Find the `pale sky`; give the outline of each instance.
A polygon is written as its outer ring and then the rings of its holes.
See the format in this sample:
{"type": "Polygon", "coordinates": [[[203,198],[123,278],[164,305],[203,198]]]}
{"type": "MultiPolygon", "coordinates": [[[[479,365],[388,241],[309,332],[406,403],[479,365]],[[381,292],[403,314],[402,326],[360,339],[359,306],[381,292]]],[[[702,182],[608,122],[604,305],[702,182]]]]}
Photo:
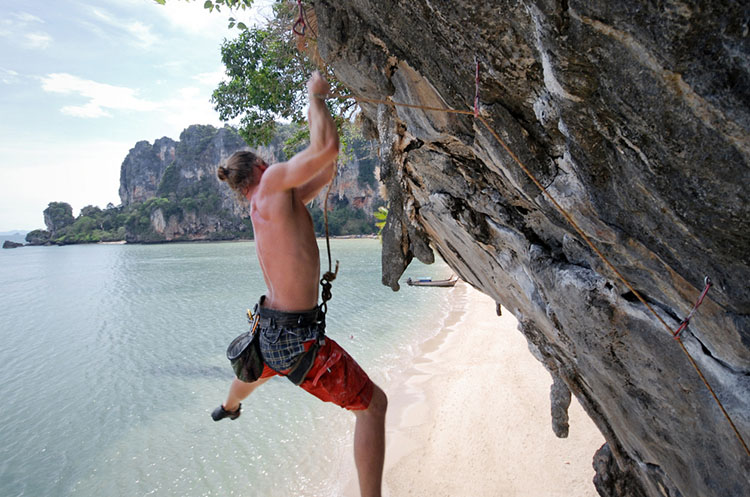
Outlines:
{"type": "Polygon", "coordinates": [[[176,140],[183,129],[192,124],[222,125],[209,100],[212,92],[224,75],[219,48],[224,38],[235,38],[239,31],[227,29],[227,18],[231,15],[249,25],[269,15],[268,0],[256,0],[254,11],[216,14],[203,9],[203,1],[168,0],[164,7],[150,0],[38,0],[26,2],[0,1],[0,231],[44,229],[42,212],[52,200],[70,203],[76,216],[84,205],[119,205],[119,177],[121,162],[138,140],[153,141],[165,135],[176,140]]]}

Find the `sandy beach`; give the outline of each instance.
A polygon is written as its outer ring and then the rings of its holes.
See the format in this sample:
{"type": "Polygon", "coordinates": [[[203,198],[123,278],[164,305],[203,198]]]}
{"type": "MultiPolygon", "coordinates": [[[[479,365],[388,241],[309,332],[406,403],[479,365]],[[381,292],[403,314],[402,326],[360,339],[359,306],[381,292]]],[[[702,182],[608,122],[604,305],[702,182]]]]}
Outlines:
{"type": "MultiPolygon", "coordinates": [[[[384,495],[392,497],[405,496],[445,496],[594,497],[592,457],[605,440],[574,398],[570,408],[570,433],[567,439],[558,439],[551,430],[549,398],[551,377],[529,351],[524,337],[517,331],[515,318],[507,312],[498,318],[493,300],[460,281],[453,290],[455,306],[443,330],[434,338],[424,344],[412,367],[385,385],[390,400],[387,424],[387,448],[384,475],[384,495]]],[[[355,481],[346,490],[347,495],[358,495],[355,481]]],[[[428,291],[447,291],[443,289],[424,289],[428,291]]]]}

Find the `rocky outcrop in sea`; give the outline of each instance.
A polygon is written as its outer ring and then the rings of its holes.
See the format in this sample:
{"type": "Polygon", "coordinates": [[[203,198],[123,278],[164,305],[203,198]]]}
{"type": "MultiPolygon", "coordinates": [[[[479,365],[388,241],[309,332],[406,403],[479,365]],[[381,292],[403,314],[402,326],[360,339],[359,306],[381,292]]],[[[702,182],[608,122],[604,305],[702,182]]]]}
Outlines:
{"type": "Polygon", "coordinates": [[[508,308],[517,318],[532,350],[555,378],[556,431],[567,432],[560,413],[565,387],[577,397],[608,442],[596,455],[597,487],[601,495],[688,496],[745,496],[750,488],[750,456],[739,438],[750,440],[750,207],[747,191],[750,173],[750,18],[743,2],[550,1],[496,2],[416,0],[412,2],[311,0],[317,20],[319,54],[354,93],[369,98],[471,111],[475,98],[475,59],[479,64],[479,112],[490,128],[471,116],[363,102],[367,132],[379,140],[381,180],[386,184],[390,213],[383,236],[383,282],[394,289],[413,256],[430,263],[435,249],[462,278],[508,308]],[[678,342],[660,321],[675,331],[703,289],[706,275],[714,284],[678,342]],[[736,427],[730,424],[690,361],[701,370],[736,427]],[[605,264],[569,221],[575,222],[612,266],[605,264]],[[545,195],[518,164],[519,160],[549,196],[545,195]]]}

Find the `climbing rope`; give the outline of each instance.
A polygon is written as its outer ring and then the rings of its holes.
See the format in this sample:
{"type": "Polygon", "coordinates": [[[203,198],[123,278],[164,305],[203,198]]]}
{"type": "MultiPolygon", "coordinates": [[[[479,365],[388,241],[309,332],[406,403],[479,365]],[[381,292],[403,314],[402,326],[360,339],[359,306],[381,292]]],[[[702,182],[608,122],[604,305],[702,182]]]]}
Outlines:
{"type": "Polygon", "coordinates": [[[315,32],[311,24],[307,18],[306,12],[302,4],[301,0],[297,0],[298,10],[298,16],[295,22],[292,27],[292,30],[295,35],[302,37],[306,37],[306,30],[309,28],[313,35],[313,39],[317,37],[315,32]]]}
{"type": "Polygon", "coordinates": [[[479,68],[480,70],[479,61],[476,55],[474,59],[475,63],[475,90],[474,107],[473,112],[474,118],[479,118],[480,94],[479,96],[480,79],[479,68]]]}
{"type": "MultiPolygon", "coordinates": [[[[325,232],[328,263],[328,271],[324,273],[320,281],[320,285],[322,286],[321,299],[322,300],[320,308],[324,315],[327,311],[327,301],[332,298],[331,290],[332,284],[336,277],[339,269],[339,261],[336,260],[335,270],[332,272],[332,263],[329,232],[328,213],[328,200],[336,173],[335,172],[329,184],[326,192],[323,211],[324,215],[325,232]]],[[[337,166],[335,165],[333,170],[337,171],[337,166]]]]}
{"type": "Polygon", "coordinates": [[[403,107],[431,111],[475,116],[484,126],[514,161],[568,222],[594,252],[628,289],[665,328],[676,339],[685,355],[712,396],[715,402],[731,427],[746,453],[750,458],[750,449],[732,419],[708,381],[700,368],[679,337],[693,313],[703,300],[711,284],[707,277],[705,289],[695,306],[678,330],[674,331],[646,300],[629,282],[622,274],[596,246],[574,220],[567,210],[558,203],[524,163],[510,148],[489,123],[479,112],[479,88],[478,79],[479,64],[477,60],[476,65],[475,102],[474,109],[470,111],[430,106],[403,103],[386,100],[363,97],[356,95],[344,95],[333,93],[313,96],[326,99],[353,99],[358,102],[363,103],[381,104],[396,107],[403,107]]]}
{"type": "MultiPolygon", "coordinates": [[[[328,216],[328,200],[336,174],[337,168],[337,163],[334,163],[334,173],[328,185],[325,196],[323,212],[324,216],[325,231],[328,266],[328,271],[324,273],[320,281],[321,289],[321,303],[319,308],[324,316],[327,312],[327,303],[332,297],[332,283],[337,276],[339,268],[339,261],[336,260],[335,270],[332,270],[332,259],[330,245],[329,225],[328,216]]],[[[308,28],[311,32],[315,40],[316,34],[311,22],[307,19],[306,12],[301,0],[297,0],[298,11],[298,15],[292,27],[292,32],[301,39],[310,37],[306,33],[308,28]]],[[[302,47],[298,45],[299,51],[304,51],[302,47]]]]}
{"type": "Polygon", "coordinates": [[[301,0],[297,0],[298,7],[299,11],[299,14],[295,22],[292,27],[292,31],[299,36],[305,36],[306,24],[303,5],[302,6],[301,0]]]}

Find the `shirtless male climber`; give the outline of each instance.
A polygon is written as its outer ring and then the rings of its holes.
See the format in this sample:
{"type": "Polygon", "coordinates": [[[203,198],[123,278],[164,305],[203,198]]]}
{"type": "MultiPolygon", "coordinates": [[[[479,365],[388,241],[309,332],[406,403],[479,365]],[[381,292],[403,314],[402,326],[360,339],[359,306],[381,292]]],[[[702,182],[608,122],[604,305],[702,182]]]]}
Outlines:
{"type": "Polygon", "coordinates": [[[236,152],[218,172],[218,177],[249,202],[258,258],[267,288],[257,307],[259,339],[263,362],[262,374],[256,381],[247,382],[234,378],[226,401],[211,414],[215,422],[225,418],[235,419],[241,415],[241,401],[274,375],[292,375],[292,367],[311,355],[304,352],[315,346],[317,353],[307,374],[299,377],[300,387],[322,400],[334,403],[353,412],[356,418],[354,438],[354,454],[362,496],[380,496],[385,446],[384,428],[387,400],[385,393],[375,385],[349,354],[334,341],[323,335],[325,322],[321,322],[318,301],[318,284],[320,276],[319,254],[312,221],[305,204],[311,201],[332,178],[339,149],[339,140],[334,122],[322,98],[329,90],[328,82],[316,71],[307,83],[310,102],[308,116],[310,131],[310,145],[288,161],[270,166],[250,152],[236,152]]]}

